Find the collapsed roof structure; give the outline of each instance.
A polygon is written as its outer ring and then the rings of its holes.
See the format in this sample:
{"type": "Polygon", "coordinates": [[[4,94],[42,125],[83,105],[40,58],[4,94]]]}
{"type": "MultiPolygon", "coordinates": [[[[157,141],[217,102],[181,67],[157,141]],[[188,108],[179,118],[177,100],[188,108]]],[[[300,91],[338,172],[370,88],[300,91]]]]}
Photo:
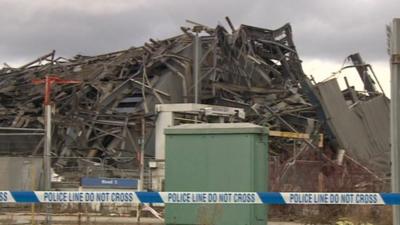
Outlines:
{"type": "MultiPolygon", "coordinates": [[[[52,98],[55,107],[53,137],[53,166],[60,174],[68,165],[77,164],[83,167],[92,164],[91,158],[101,158],[109,169],[138,167],[136,160],[142,137],[142,122],[146,126],[145,138],[146,156],[154,157],[154,122],[157,115],[154,110],[156,104],[177,103],[196,103],[244,108],[246,114],[245,121],[269,127],[270,131],[291,132],[297,134],[307,134],[306,138],[272,136],[270,142],[271,190],[289,191],[293,190],[314,191],[316,185],[309,185],[310,181],[298,181],[315,173],[315,179],[320,179],[319,175],[326,177],[325,182],[337,182],[328,188],[337,190],[348,184],[337,179],[344,174],[362,174],[374,181],[383,181],[389,172],[389,115],[388,100],[382,93],[370,88],[375,86],[368,72],[368,65],[361,62],[357,66],[369,92],[358,92],[350,85],[342,92],[335,79],[317,84],[305,75],[293,41],[291,26],[287,24],[275,30],[261,28],[245,25],[235,28],[227,17],[229,30],[219,25],[215,28],[192,22],[193,27],[181,27],[183,34],[163,40],[151,39],[141,47],[133,47],[126,50],[95,56],[78,55],[70,59],[55,56],[54,51],[20,67],[14,68],[7,66],[0,70],[0,126],[16,135],[0,136],[0,155],[41,155],[43,143],[42,137],[37,135],[26,136],[21,140],[17,133],[34,128],[43,128],[43,87],[32,83],[33,79],[41,79],[48,74],[54,74],[64,79],[81,80],[80,84],[57,85],[53,87],[52,98]],[[340,157],[345,155],[343,164],[340,157]]],[[[205,118],[199,118],[199,122],[207,122],[205,118]]],[[[244,119],[232,117],[232,121],[244,119]]],[[[356,182],[364,179],[352,179],[356,182]]],[[[349,188],[354,189],[353,182],[349,188]]]]}

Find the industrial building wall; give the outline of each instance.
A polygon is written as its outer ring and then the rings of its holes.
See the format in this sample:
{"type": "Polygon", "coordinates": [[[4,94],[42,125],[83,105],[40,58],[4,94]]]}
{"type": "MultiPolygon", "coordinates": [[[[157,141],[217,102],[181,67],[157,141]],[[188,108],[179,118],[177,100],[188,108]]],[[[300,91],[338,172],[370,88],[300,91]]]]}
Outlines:
{"type": "Polygon", "coordinates": [[[42,167],[42,163],[43,163],[41,158],[17,157],[0,157],[0,177],[3,179],[0,183],[0,190],[39,190],[40,186],[41,175],[42,167]]]}

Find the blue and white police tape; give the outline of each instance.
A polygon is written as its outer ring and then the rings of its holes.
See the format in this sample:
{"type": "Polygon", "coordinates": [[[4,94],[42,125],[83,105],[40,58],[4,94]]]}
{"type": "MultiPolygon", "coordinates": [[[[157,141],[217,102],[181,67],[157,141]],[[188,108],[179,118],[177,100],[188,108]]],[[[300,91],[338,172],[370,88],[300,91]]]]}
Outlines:
{"type": "Polygon", "coordinates": [[[216,203],[223,204],[314,204],[347,204],[370,205],[400,205],[400,193],[329,193],[313,192],[309,193],[303,192],[143,192],[121,191],[0,191],[0,203],[165,203],[188,204],[212,204],[216,203]]]}

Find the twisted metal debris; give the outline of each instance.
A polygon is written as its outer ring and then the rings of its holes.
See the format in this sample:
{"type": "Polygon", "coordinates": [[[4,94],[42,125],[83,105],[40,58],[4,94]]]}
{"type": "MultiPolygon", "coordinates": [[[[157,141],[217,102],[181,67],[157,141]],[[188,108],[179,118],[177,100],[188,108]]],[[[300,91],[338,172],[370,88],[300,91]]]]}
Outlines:
{"type": "MultiPolygon", "coordinates": [[[[221,26],[213,28],[189,21],[194,26],[181,28],[183,34],[164,40],[150,40],[142,46],[116,52],[94,56],[78,55],[70,59],[56,57],[54,51],[18,68],[14,68],[7,66],[0,70],[0,123],[2,127],[13,128],[43,128],[43,88],[32,84],[32,79],[40,79],[49,74],[54,74],[64,79],[80,80],[82,84],[55,86],[52,97],[55,108],[52,152],[54,156],[53,166],[60,172],[68,165],[77,163],[77,158],[94,157],[104,159],[109,168],[128,168],[137,167],[137,159],[142,137],[141,124],[144,117],[146,125],[145,143],[147,155],[151,157],[154,153],[154,137],[153,128],[155,119],[154,104],[179,103],[194,103],[198,97],[198,103],[244,108],[246,112],[246,121],[267,126],[273,131],[285,131],[308,134],[309,138],[302,141],[278,137],[272,137],[270,145],[272,171],[276,174],[271,177],[283,192],[287,172],[296,162],[309,161],[320,162],[318,171],[325,171],[327,165],[332,169],[339,167],[335,161],[339,146],[326,120],[320,97],[311,81],[304,73],[292,37],[291,25],[287,24],[280,28],[273,30],[244,25],[236,29],[227,17],[229,31],[221,26]],[[325,144],[320,146],[322,132],[325,144]],[[195,74],[199,81],[196,86],[195,74]]],[[[38,135],[15,144],[15,139],[10,139],[13,150],[4,148],[0,151],[4,154],[40,155],[43,143],[38,135]]],[[[83,164],[91,164],[90,159],[83,164]]]]}

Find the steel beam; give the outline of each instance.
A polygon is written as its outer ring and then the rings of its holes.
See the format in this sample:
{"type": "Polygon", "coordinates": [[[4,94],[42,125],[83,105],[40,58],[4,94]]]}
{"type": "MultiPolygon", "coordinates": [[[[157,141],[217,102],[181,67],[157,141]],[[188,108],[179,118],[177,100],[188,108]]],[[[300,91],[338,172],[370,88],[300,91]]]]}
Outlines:
{"type": "Polygon", "coordinates": [[[200,39],[199,34],[197,31],[196,34],[194,37],[194,43],[193,41],[194,48],[193,65],[194,83],[194,103],[200,103],[199,100],[199,90],[200,90],[199,86],[199,82],[200,64],[200,39]]]}

